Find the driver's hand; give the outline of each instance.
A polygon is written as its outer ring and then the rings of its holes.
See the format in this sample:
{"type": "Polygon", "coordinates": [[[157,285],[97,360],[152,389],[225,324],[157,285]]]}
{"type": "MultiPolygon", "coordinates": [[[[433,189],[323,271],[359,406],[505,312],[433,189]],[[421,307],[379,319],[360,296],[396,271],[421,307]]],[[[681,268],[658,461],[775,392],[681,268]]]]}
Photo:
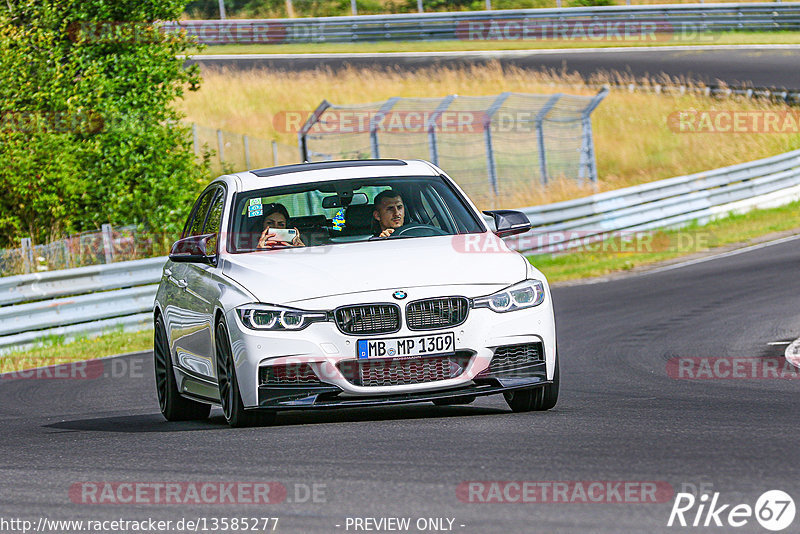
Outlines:
{"type": "Polygon", "coordinates": [[[392,228],[388,228],[384,230],[377,236],[381,238],[386,238],[390,236],[390,235],[394,233],[394,229],[392,228]]]}
{"type": "Polygon", "coordinates": [[[299,230],[298,232],[296,226],[294,229],[297,233],[295,237],[292,242],[292,245],[296,247],[305,247],[305,245],[302,240],[301,241],[299,230]]]}

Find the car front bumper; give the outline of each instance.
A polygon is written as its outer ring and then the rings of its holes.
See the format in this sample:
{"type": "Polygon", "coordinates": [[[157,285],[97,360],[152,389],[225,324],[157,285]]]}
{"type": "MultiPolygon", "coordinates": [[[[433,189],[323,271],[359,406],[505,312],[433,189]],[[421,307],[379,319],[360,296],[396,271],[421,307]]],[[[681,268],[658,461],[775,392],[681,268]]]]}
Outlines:
{"type": "Polygon", "coordinates": [[[546,364],[542,362],[529,372],[527,376],[475,378],[470,385],[452,389],[424,391],[386,395],[351,397],[342,395],[343,391],[337,387],[329,385],[313,386],[258,386],[258,406],[252,408],[265,409],[287,409],[364,407],[425,402],[440,399],[455,399],[489,395],[526,388],[542,386],[552,383],[546,376],[546,364]]]}
{"type": "MultiPolygon", "coordinates": [[[[542,386],[552,381],[556,355],[555,326],[548,292],[545,302],[536,307],[499,314],[488,309],[470,309],[466,321],[455,327],[423,331],[409,330],[404,323],[399,331],[385,335],[360,336],[343,334],[333,322],[315,323],[300,331],[258,331],[246,328],[235,311],[231,310],[226,315],[241,396],[246,408],[290,409],[380,405],[419,402],[451,397],[494,394],[521,388],[542,386]],[[452,331],[455,335],[455,349],[465,363],[456,376],[440,380],[377,386],[361,386],[348,379],[339,367],[342,362],[365,362],[356,358],[356,347],[359,339],[375,339],[436,334],[452,331]],[[497,348],[537,343],[541,349],[541,360],[509,375],[487,374],[497,348]],[[259,373],[264,367],[308,365],[318,379],[315,383],[263,384],[259,373]]],[[[414,290],[413,298],[428,298],[457,293],[433,287],[414,290]]],[[[380,364],[384,359],[370,359],[380,364]]]]}

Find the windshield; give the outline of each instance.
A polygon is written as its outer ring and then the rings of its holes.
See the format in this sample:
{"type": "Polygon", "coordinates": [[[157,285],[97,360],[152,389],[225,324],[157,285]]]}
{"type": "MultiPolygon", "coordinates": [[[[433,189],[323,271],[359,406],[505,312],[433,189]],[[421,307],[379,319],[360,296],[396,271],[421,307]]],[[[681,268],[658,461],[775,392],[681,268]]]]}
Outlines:
{"type": "Polygon", "coordinates": [[[365,178],[318,182],[250,191],[236,194],[232,207],[230,251],[239,253],[278,248],[323,246],[333,244],[362,241],[451,235],[482,232],[483,228],[473,211],[459,194],[446,183],[442,177],[365,178]]]}

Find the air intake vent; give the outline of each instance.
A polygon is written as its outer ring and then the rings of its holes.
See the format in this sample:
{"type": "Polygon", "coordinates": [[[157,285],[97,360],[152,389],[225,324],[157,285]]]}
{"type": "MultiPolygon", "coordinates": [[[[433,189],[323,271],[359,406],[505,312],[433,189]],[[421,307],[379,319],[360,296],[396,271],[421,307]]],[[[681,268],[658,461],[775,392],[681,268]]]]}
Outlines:
{"type": "Polygon", "coordinates": [[[344,377],[352,384],[357,386],[372,387],[418,384],[445,380],[458,377],[463,373],[471,357],[471,353],[462,352],[449,356],[418,357],[402,358],[384,358],[372,360],[349,360],[340,362],[338,366],[344,377]]]}
{"type": "Polygon", "coordinates": [[[319,384],[321,383],[311,367],[308,363],[291,363],[287,364],[260,367],[259,373],[259,382],[262,386],[285,385],[312,384],[319,384]]]}
{"type": "Polygon", "coordinates": [[[528,376],[530,367],[544,362],[544,353],[541,342],[536,343],[502,346],[497,348],[491,361],[489,368],[479,373],[478,377],[485,377],[497,374],[501,374],[506,377],[519,375],[522,376],[528,376]]]}

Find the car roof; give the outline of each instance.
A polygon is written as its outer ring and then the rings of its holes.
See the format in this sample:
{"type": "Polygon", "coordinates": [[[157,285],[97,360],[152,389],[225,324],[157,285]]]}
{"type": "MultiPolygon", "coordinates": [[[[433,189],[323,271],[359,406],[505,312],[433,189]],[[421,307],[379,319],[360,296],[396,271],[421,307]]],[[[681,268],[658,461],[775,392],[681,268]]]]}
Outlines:
{"type": "Polygon", "coordinates": [[[349,160],[327,161],[288,165],[242,172],[231,175],[238,179],[239,191],[248,191],[268,187],[352,178],[419,176],[436,176],[440,173],[434,166],[422,160],[376,159],[368,160],[349,160]]]}

